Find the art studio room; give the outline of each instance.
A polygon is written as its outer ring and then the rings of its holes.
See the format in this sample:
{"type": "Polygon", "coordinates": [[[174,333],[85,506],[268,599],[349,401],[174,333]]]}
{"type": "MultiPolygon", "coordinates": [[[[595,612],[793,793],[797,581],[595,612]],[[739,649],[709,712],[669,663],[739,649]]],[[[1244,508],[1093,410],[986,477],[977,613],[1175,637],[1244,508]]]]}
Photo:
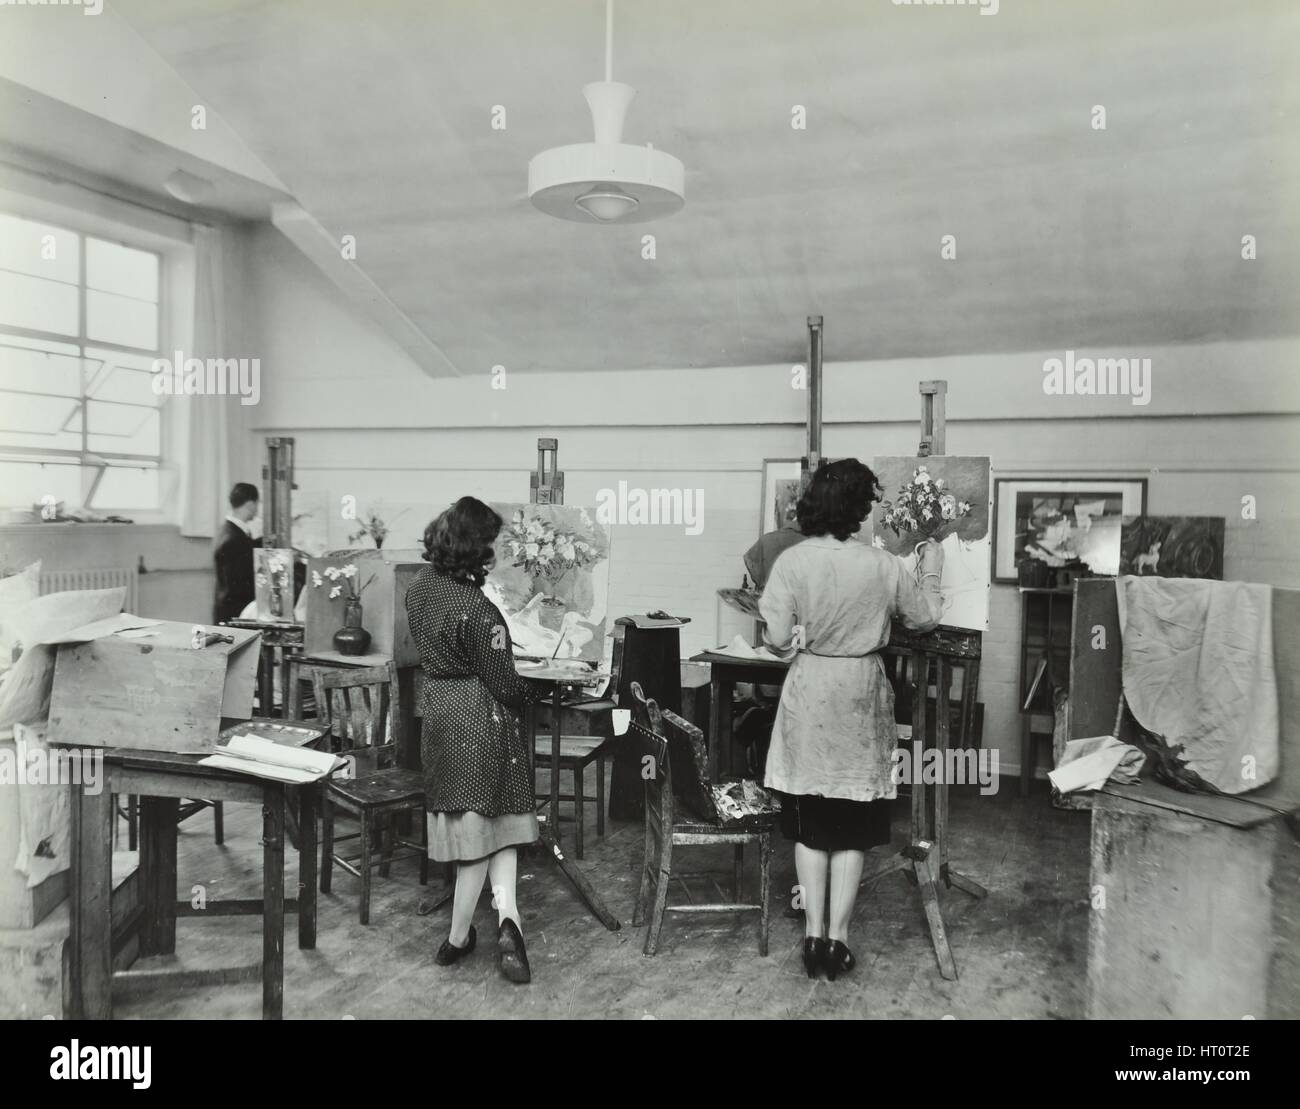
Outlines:
{"type": "Polygon", "coordinates": [[[0,5],[0,1017],[34,1020],[815,1019],[1234,1022],[1300,1018],[1300,7],[1291,0],[555,0],[5,0],[0,5]]]}

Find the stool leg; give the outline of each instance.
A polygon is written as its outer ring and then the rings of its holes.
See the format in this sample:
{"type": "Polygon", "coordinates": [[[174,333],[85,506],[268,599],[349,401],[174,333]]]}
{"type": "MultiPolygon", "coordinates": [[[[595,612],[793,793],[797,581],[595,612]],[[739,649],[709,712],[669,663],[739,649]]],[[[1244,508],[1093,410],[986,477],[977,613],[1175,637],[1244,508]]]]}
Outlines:
{"type": "Polygon", "coordinates": [[[130,851],[136,851],[138,847],[138,795],[130,794],[127,799],[128,847],[130,851]]]}
{"type": "Polygon", "coordinates": [[[222,845],[224,842],[224,813],[223,802],[218,801],[213,803],[214,821],[214,840],[217,845],[222,845]]]}
{"type": "Polygon", "coordinates": [[[743,858],[744,844],[734,844],[734,876],[733,897],[738,904],[741,900],[743,884],[743,858]]]}
{"type": "Polygon", "coordinates": [[[321,801],[321,820],[322,824],[321,841],[321,859],[319,885],[321,893],[329,893],[331,889],[334,857],[334,822],[333,807],[326,792],[321,801]]]}
{"type": "Polygon", "coordinates": [[[369,918],[372,873],[371,866],[371,819],[369,814],[363,810],[359,815],[360,829],[360,846],[361,854],[359,866],[361,879],[360,923],[368,926],[369,918]]]}
{"type": "Polygon", "coordinates": [[[771,839],[769,833],[764,833],[760,839],[760,901],[761,905],[760,920],[760,955],[765,957],[768,953],[769,927],[769,900],[771,857],[771,839]]]}
{"type": "Polygon", "coordinates": [[[393,850],[394,830],[394,814],[384,814],[376,819],[382,822],[382,830],[380,834],[380,845],[381,857],[379,871],[380,877],[389,877],[391,868],[391,859],[393,850]]]}
{"type": "Polygon", "coordinates": [[[577,762],[572,769],[575,822],[576,822],[575,854],[578,861],[584,858],[585,803],[584,788],[585,767],[582,762],[577,762]]]}
{"type": "Polygon", "coordinates": [[[606,762],[604,755],[598,756],[596,765],[598,772],[596,792],[597,806],[597,833],[600,838],[605,836],[606,803],[605,796],[605,784],[606,762]]]}
{"type": "Polygon", "coordinates": [[[426,885],[428,880],[429,861],[428,852],[428,831],[427,816],[422,806],[418,811],[419,818],[421,825],[421,844],[423,849],[420,860],[420,868],[419,879],[421,885],[426,885]]]}

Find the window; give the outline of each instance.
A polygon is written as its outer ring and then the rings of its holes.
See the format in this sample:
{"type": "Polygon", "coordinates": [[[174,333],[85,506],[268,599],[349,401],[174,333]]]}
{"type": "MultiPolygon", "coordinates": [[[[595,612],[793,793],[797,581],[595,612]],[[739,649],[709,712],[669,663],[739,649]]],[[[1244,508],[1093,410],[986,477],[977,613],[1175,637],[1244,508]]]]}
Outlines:
{"type": "Polygon", "coordinates": [[[163,398],[152,391],[152,367],[163,349],[162,316],[163,261],[160,254],[66,228],[0,214],[0,503],[20,509],[60,501],[100,512],[158,510],[163,398]]]}

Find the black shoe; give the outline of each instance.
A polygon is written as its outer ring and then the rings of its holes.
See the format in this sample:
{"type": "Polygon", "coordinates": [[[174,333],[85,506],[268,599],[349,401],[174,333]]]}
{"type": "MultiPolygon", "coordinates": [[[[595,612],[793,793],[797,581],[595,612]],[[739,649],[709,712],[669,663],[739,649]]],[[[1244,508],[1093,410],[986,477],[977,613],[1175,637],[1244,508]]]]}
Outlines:
{"type": "Polygon", "coordinates": [[[498,965],[503,976],[511,982],[523,984],[531,982],[531,972],[522,935],[515,921],[508,918],[500,924],[498,939],[498,965]]]}
{"type": "Polygon", "coordinates": [[[471,925],[469,929],[467,941],[464,947],[458,947],[452,944],[449,939],[444,941],[435,955],[436,964],[442,966],[450,966],[473,951],[476,944],[476,929],[471,925]]]}
{"type": "Polygon", "coordinates": [[[825,965],[827,950],[827,941],[822,938],[805,937],[803,948],[803,961],[808,978],[816,978],[818,970],[825,965]]]}
{"type": "Polygon", "coordinates": [[[835,940],[830,942],[826,955],[825,966],[828,980],[834,981],[839,973],[847,973],[855,967],[856,961],[850,949],[842,942],[835,940]]]}

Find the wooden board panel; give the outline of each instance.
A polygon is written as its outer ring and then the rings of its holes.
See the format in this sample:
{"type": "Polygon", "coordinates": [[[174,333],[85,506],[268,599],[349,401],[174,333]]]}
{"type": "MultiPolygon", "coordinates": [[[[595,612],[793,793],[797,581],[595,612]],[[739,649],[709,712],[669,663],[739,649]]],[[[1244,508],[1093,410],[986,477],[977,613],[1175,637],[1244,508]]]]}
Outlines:
{"type": "Polygon", "coordinates": [[[1294,966],[1297,935],[1275,933],[1271,880],[1284,832],[1280,817],[1247,831],[1102,793],[1093,808],[1091,894],[1094,907],[1090,924],[1086,1014],[1089,1019],[1241,1019],[1247,1015],[1263,1018],[1293,1004],[1271,979],[1280,948],[1294,966]],[[1270,1011],[1270,989],[1276,994],[1270,1011]]]}
{"type": "Polygon", "coordinates": [[[1122,650],[1115,580],[1110,578],[1080,579],[1075,586],[1070,659],[1067,739],[1077,739],[1112,734],[1122,693],[1122,650]]]}
{"type": "Polygon", "coordinates": [[[190,644],[192,625],[166,621],[148,638],[124,638],[114,635],[81,644],[62,645],[58,650],[52,689],[48,736],[55,743],[179,752],[210,752],[223,717],[251,717],[258,654],[258,632],[239,629],[225,629],[235,642],[194,649],[190,644]]]}

